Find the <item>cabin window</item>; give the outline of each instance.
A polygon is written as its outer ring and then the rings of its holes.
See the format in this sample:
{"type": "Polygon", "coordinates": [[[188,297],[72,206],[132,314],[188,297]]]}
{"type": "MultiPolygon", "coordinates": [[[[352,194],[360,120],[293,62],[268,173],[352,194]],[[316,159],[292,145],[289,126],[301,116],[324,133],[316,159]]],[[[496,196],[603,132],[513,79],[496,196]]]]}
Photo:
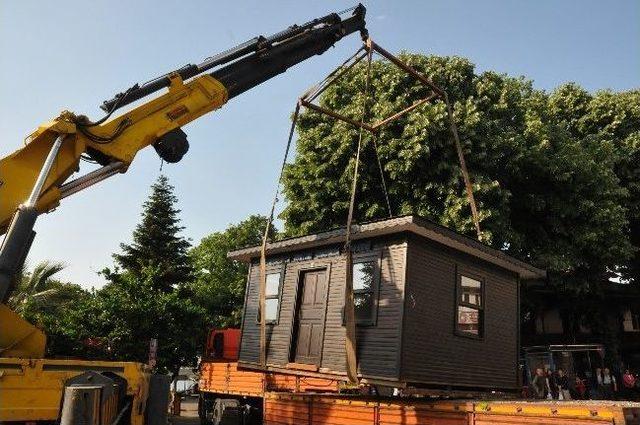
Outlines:
{"type": "Polygon", "coordinates": [[[484,297],[484,281],[460,274],[458,276],[457,301],[456,316],[455,320],[457,333],[465,336],[482,337],[483,333],[484,297]]]}
{"type": "Polygon", "coordinates": [[[277,323],[280,299],[280,291],[281,273],[277,273],[268,273],[266,276],[265,299],[265,323],[277,323]]]}
{"type": "Polygon", "coordinates": [[[377,287],[376,282],[376,271],[377,261],[365,261],[353,264],[353,287],[354,301],[356,324],[370,325],[375,323],[375,308],[377,301],[375,296],[377,287]]]}
{"type": "Polygon", "coordinates": [[[626,309],[624,313],[623,320],[623,328],[625,332],[640,332],[640,309],[626,309]]]}

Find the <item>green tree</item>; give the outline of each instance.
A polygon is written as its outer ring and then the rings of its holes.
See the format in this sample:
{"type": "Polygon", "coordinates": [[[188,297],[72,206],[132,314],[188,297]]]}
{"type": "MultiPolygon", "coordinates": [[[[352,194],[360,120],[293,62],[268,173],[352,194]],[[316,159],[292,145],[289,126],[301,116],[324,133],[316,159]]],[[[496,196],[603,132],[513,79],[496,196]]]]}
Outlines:
{"type": "Polygon", "coordinates": [[[626,191],[625,205],[628,224],[627,233],[634,248],[634,255],[629,260],[620,264],[618,269],[623,279],[635,283],[640,289],[640,89],[616,93],[609,90],[605,90],[592,94],[575,84],[566,84],[556,89],[549,97],[549,103],[554,121],[578,138],[587,138],[596,135],[614,146],[613,159],[615,172],[622,186],[626,191]]]}
{"type": "MultiPolygon", "coordinates": [[[[623,113],[617,112],[604,121],[596,118],[620,107],[609,95],[584,105],[590,94],[577,90],[550,94],[534,89],[530,81],[492,72],[476,73],[473,63],[461,58],[404,54],[401,58],[447,91],[452,103],[480,214],[484,242],[548,270],[557,290],[574,297],[598,292],[611,271],[624,264],[633,251],[628,231],[630,187],[621,186],[621,146],[637,155],[635,134],[630,142],[612,129],[631,125],[613,125],[623,113]]],[[[421,107],[384,128],[378,138],[379,153],[387,182],[393,214],[418,214],[473,237],[474,229],[448,124],[445,105],[439,101],[421,107]]],[[[299,116],[296,160],[285,169],[284,190],[288,203],[281,216],[286,222],[286,234],[295,235],[345,224],[358,130],[323,115],[308,111],[299,116]]],[[[393,65],[385,62],[373,62],[369,121],[377,121],[412,104],[426,94],[425,89],[393,65]]],[[[364,147],[357,198],[356,220],[365,221],[387,216],[373,144],[368,137],[364,147]]],[[[361,109],[365,73],[363,64],[352,78],[345,78],[325,91],[319,101],[324,106],[358,120],[361,109]]],[[[632,155],[626,155],[627,180],[632,181],[638,169],[632,155]]]]}
{"type": "MultiPolygon", "coordinates": [[[[267,220],[264,216],[253,215],[237,224],[231,225],[224,231],[213,233],[202,239],[199,245],[192,249],[191,254],[196,276],[193,287],[196,302],[206,310],[209,324],[216,327],[239,326],[243,307],[244,295],[248,269],[247,265],[227,258],[227,253],[232,250],[261,243],[267,220]]],[[[276,234],[273,227],[270,234],[276,234]]]]}
{"type": "MultiPolygon", "coordinates": [[[[179,285],[190,281],[193,272],[188,254],[190,242],[178,234],[185,228],[180,225],[178,215],[180,210],[175,207],[177,199],[173,192],[174,187],[170,185],[166,176],[160,175],[157,180],[152,186],[152,192],[149,198],[143,205],[142,219],[133,232],[133,242],[129,244],[121,244],[122,253],[113,255],[116,265],[138,278],[152,278],[154,288],[170,291],[179,285]]],[[[112,271],[106,269],[105,273],[108,277],[112,271]]]]}
{"type": "Polygon", "coordinates": [[[178,290],[170,291],[159,290],[155,286],[156,276],[151,271],[148,276],[140,278],[130,273],[120,274],[117,282],[111,282],[94,293],[92,297],[73,310],[68,317],[66,329],[70,337],[83,342],[82,346],[76,346],[71,354],[111,360],[147,362],[148,358],[150,340],[154,338],[158,340],[158,346],[156,371],[177,373],[180,366],[195,366],[197,353],[204,336],[203,310],[178,290]]]}
{"type": "Polygon", "coordinates": [[[71,347],[69,355],[81,355],[85,357],[146,362],[148,358],[149,344],[152,338],[158,339],[157,370],[177,373],[180,366],[195,365],[196,356],[204,338],[204,310],[190,300],[193,294],[188,284],[192,278],[192,268],[187,251],[189,243],[178,234],[183,229],[179,224],[178,211],[174,205],[178,201],[166,177],[161,176],[152,187],[150,198],[145,202],[141,222],[134,231],[132,245],[122,245],[123,253],[114,255],[118,268],[114,271],[104,270],[108,283],[70,311],[61,327],[65,336],[82,344],[71,347]]]}
{"type": "Polygon", "coordinates": [[[17,284],[8,302],[9,307],[18,313],[22,312],[29,303],[52,304],[52,300],[65,289],[61,283],[52,277],[64,269],[64,265],[60,263],[53,263],[48,261],[44,261],[36,265],[32,272],[23,272],[16,278],[17,284]]]}
{"type": "Polygon", "coordinates": [[[90,294],[78,285],[59,281],[54,276],[64,268],[62,264],[45,261],[36,265],[32,271],[23,273],[18,279],[16,290],[8,302],[9,306],[15,311],[22,315],[26,320],[44,330],[47,336],[47,355],[52,356],[73,351],[80,345],[79,341],[68,337],[68,332],[65,328],[66,324],[64,319],[67,313],[88,298],[90,294]]]}

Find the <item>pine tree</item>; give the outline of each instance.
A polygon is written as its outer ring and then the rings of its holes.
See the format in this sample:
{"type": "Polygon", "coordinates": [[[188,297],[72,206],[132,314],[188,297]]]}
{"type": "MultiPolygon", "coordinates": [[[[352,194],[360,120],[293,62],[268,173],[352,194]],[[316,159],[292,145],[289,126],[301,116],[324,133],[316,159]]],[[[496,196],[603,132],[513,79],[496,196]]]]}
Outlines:
{"type": "Polygon", "coordinates": [[[178,198],[173,193],[174,187],[170,185],[166,176],[161,175],[152,186],[152,192],[147,201],[143,204],[142,221],[138,224],[133,233],[133,242],[129,244],[121,244],[122,253],[113,255],[115,262],[123,271],[131,273],[134,277],[139,278],[152,275],[154,288],[167,292],[191,279],[193,271],[188,254],[190,242],[178,234],[185,228],[180,225],[178,215],[180,210],[175,207],[178,198]]]}

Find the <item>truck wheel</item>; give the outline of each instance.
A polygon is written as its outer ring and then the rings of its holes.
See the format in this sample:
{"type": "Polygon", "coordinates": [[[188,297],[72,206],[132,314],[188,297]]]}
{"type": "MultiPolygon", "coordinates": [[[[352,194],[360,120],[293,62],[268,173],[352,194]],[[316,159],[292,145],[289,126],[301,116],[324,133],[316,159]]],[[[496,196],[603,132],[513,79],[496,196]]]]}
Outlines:
{"type": "Polygon", "coordinates": [[[239,401],[235,399],[216,399],[214,402],[212,420],[212,425],[242,425],[243,413],[239,401]]]}

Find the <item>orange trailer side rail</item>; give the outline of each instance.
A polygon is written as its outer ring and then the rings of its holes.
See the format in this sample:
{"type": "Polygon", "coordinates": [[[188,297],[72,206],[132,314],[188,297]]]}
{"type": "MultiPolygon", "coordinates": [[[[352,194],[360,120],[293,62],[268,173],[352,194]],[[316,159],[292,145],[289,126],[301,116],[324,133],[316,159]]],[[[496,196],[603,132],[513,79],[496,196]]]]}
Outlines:
{"type": "Polygon", "coordinates": [[[444,402],[439,409],[433,409],[428,406],[416,405],[416,401],[404,403],[382,403],[377,401],[352,399],[348,397],[322,397],[314,396],[298,397],[271,393],[265,397],[264,418],[264,425],[286,425],[290,424],[303,425],[333,425],[357,425],[400,424],[411,425],[426,424],[449,425],[469,425],[466,409],[466,403],[456,404],[444,402]],[[458,406],[458,411],[453,407],[458,406]]]}
{"type": "Polygon", "coordinates": [[[339,394],[339,381],[293,375],[239,370],[237,362],[206,361],[201,364],[200,391],[216,394],[259,398],[263,400],[262,416],[264,425],[490,425],[640,425],[640,403],[605,401],[578,401],[574,402],[526,401],[439,400],[435,401],[424,398],[376,398],[354,395],[339,394]]]}
{"type": "Polygon", "coordinates": [[[201,364],[200,373],[199,390],[202,392],[243,396],[262,397],[264,393],[264,374],[259,372],[239,371],[236,362],[228,362],[206,361],[201,364]]]}
{"type": "Polygon", "coordinates": [[[237,362],[205,361],[201,365],[199,387],[200,391],[205,392],[238,396],[262,397],[266,391],[271,391],[297,393],[315,392],[322,393],[337,393],[339,389],[339,382],[328,379],[273,373],[268,373],[239,370],[237,362]]]}
{"type": "Polygon", "coordinates": [[[507,402],[487,402],[456,400],[432,401],[416,399],[378,400],[359,397],[316,395],[297,395],[277,393],[266,393],[264,397],[264,425],[456,425],[640,425],[640,403],[595,401],[579,402],[529,402],[525,401],[507,402]]]}

